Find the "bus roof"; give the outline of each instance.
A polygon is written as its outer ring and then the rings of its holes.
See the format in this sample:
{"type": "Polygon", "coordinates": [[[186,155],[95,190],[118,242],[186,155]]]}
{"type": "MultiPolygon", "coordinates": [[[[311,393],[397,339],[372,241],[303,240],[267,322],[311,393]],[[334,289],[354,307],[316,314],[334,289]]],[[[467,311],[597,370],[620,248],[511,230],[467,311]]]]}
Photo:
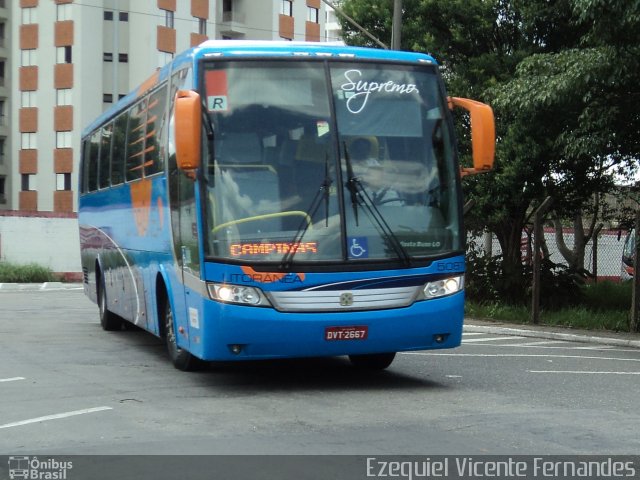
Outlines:
{"type": "Polygon", "coordinates": [[[199,45],[191,48],[177,55],[172,62],[157,70],[138,87],[118,101],[87,126],[82,133],[83,138],[115,115],[125,107],[134,103],[142,94],[168,78],[170,72],[185,64],[194,64],[203,58],[236,57],[304,57],[347,58],[365,60],[382,60],[394,62],[423,63],[438,64],[432,56],[420,53],[360,47],[345,46],[343,42],[262,41],[241,40],[207,40],[199,45]]]}

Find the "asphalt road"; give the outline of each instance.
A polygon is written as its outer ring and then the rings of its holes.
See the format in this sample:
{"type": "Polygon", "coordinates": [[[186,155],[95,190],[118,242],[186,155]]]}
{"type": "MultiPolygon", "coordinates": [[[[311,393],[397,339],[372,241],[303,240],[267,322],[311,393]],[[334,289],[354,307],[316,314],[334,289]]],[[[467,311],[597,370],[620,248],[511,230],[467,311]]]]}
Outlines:
{"type": "Polygon", "coordinates": [[[0,455],[55,454],[309,454],[402,455],[637,454],[640,450],[640,349],[546,339],[467,332],[460,348],[446,351],[399,354],[391,367],[383,372],[362,374],[342,358],[314,359],[212,365],[202,372],[188,373],[175,370],[167,359],[162,342],[143,331],[102,332],[96,308],[79,290],[48,291],[0,291],[0,455]]]}

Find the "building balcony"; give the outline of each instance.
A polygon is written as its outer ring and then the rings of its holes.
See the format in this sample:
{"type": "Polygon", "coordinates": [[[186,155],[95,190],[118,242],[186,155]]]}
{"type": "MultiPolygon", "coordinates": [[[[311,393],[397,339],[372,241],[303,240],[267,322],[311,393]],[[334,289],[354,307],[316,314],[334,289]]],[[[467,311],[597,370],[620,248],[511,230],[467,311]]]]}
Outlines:
{"type": "Polygon", "coordinates": [[[234,11],[224,11],[222,17],[222,22],[219,28],[221,34],[229,36],[243,36],[247,33],[246,22],[246,14],[234,11]]]}

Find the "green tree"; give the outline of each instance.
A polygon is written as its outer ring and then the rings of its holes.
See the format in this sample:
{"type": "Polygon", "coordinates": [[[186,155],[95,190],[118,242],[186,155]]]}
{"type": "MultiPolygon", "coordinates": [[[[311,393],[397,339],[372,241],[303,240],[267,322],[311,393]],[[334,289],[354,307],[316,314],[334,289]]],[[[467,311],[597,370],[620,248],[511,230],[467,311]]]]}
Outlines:
{"type": "MultiPolygon", "coordinates": [[[[607,191],[613,185],[613,172],[629,172],[638,157],[638,62],[640,5],[639,1],[593,0],[404,0],[403,49],[432,53],[439,61],[450,95],[470,97],[490,103],[494,108],[497,124],[496,170],[489,175],[467,178],[464,183],[465,194],[476,201],[467,224],[478,229],[485,227],[495,233],[502,248],[504,273],[518,278],[521,266],[520,249],[522,231],[532,210],[547,196],[553,197],[557,218],[574,218],[592,203],[595,194],[607,191]]],[[[343,8],[366,28],[371,28],[385,42],[390,38],[392,0],[345,0],[343,8]]],[[[370,44],[347,24],[342,24],[349,43],[370,44]]]]}

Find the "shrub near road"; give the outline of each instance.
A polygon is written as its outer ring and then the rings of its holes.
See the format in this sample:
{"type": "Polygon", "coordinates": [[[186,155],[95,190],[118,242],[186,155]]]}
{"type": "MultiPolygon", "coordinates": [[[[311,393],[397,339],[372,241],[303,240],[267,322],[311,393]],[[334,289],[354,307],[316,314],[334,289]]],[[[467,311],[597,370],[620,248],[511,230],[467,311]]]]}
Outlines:
{"type": "Polygon", "coordinates": [[[45,267],[35,264],[19,265],[7,262],[0,262],[0,283],[35,283],[55,281],[56,279],[52,271],[45,267]]]}

